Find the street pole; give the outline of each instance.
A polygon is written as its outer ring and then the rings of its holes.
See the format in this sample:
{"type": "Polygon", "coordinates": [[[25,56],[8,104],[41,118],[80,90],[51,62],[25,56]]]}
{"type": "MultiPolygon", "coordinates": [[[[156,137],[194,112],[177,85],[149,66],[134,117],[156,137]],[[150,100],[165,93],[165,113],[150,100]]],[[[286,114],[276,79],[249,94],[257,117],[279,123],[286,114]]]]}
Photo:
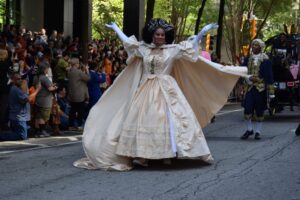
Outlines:
{"type": "Polygon", "coordinates": [[[124,5],[123,24],[123,29],[124,33],[128,36],[135,35],[137,39],[140,39],[141,37],[141,31],[144,25],[144,0],[124,0],[124,5]]]}
{"type": "Polygon", "coordinates": [[[222,42],[223,26],[224,9],[225,7],[225,0],[221,0],[220,3],[219,10],[218,25],[219,25],[217,33],[216,51],[216,53],[219,59],[221,60],[221,46],[222,42]]]}

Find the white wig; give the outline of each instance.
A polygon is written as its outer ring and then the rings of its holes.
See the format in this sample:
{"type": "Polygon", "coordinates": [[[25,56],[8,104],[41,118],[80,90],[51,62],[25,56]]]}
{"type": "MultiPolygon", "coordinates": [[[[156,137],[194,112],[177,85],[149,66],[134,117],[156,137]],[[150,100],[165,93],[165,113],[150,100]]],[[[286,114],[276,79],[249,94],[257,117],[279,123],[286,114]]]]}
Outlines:
{"type": "Polygon", "coordinates": [[[262,50],[263,48],[264,50],[265,44],[261,39],[260,39],[255,39],[252,41],[252,45],[254,43],[258,43],[262,50]]]}

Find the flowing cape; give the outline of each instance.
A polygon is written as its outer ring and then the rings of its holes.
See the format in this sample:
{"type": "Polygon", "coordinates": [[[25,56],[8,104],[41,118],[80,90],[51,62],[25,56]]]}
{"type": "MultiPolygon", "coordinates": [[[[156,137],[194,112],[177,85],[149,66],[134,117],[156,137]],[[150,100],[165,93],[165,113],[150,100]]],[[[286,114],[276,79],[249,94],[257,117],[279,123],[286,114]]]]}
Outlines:
{"type": "Polygon", "coordinates": [[[197,61],[195,63],[193,62],[182,59],[175,61],[171,74],[176,80],[192,108],[202,128],[203,128],[209,123],[211,119],[224,105],[227,101],[228,97],[236,83],[239,77],[248,77],[246,67],[229,66],[225,66],[217,63],[212,62],[200,56],[199,56],[197,61]]]}

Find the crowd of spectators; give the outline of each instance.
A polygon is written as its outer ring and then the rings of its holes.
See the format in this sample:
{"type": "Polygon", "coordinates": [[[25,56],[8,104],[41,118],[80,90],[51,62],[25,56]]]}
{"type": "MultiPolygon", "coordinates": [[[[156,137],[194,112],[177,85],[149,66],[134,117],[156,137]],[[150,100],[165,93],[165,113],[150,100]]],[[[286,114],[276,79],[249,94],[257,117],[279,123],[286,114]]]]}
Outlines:
{"type": "Polygon", "coordinates": [[[80,51],[80,39],[77,37],[72,38],[63,36],[65,34],[54,31],[48,36],[44,28],[39,32],[33,32],[24,28],[17,28],[11,25],[5,25],[0,35],[0,140],[11,140],[26,139],[30,136],[40,137],[44,137],[61,134],[61,130],[81,130],[89,111],[93,106],[98,101],[105,89],[110,86],[119,73],[126,67],[126,61],[127,55],[123,47],[114,40],[105,39],[103,40],[93,40],[89,45],[88,60],[87,64],[82,62],[80,51]],[[21,127],[22,131],[16,129],[21,127]],[[4,135],[2,130],[6,130],[4,135]]]}

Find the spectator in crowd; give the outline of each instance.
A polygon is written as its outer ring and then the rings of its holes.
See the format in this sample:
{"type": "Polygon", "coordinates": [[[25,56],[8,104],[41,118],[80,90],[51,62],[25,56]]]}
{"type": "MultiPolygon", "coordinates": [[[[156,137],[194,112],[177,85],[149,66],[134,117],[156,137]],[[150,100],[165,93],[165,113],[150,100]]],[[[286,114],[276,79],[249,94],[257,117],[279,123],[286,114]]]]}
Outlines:
{"type": "Polygon", "coordinates": [[[49,120],[51,111],[53,95],[52,92],[54,92],[57,88],[57,86],[53,84],[49,78],[48,79],[47,75],[50,65],[49,67],[49,63],[45,62],[41,62],[39,65],[40,74],[38,75],[37,80],[41,84],[41,88],[36,97],[36,103],[35,101],[36,109],[36,116],[35,114],[36,120],[36,124],[35,122],[36,128],[36,133],[34,134],[44,137],[51,136],[47,133],[46,128],[46,124],[49,120]]]}
{"type": "Polygon", "coordinates": [[[71,68],[68,73],[68,99],[70,103],[71,108],[69,114],[69,129],[72,130],[76,130],[81,129],[82,131],[82,127],[84,111],[86,104],[89,98],[88,92],[87,83],[90,79],[88,65],[82,66],[80,70],[80,63],[78,58],[73,58],[70,60],[71,68]],[[77,127],[75,127],[75,119],[77,123],[77,127]]]}
{"type": "Polygon", "coordinates": [[[57,55],[58,59],[57,64],[54,69],[58,85],[66,87],[67,85],[67,73],[70,68],[69,65],[69,58],[68,54],[64,52],[62,55],[61,53],[57,55]]]}
{"type": "Polygon", "coordinates": [[[29,65],[28,65],[26,60],[27,54],[27,50],[25,49],[20,49],[19,51],[18,49],[17,56],[17,61],[16,61],[19,67],[19,72],[23,80],[24,79],[28,81],[29,81],[29,74],[30,70],[29,65]]]}
{"type": "Polygon", "coordinates": [[[206,59],[211,61],[211,54],[210,56],[209,52],[202,50],[204,51],[201,51],[200,55],[206,59]]]}
{"type": "MultiPolygon", "coordinates": [[[[19,73],[23,79],[27,80],[31,93],[35,93],[35,87],[38,82],[40,63],[47,62],[51,64],[46,75],[50,82],[54,81],[65,88],[64,91],[70,91],[67,89],[68,83],[68,79],[67,72],[70,67],[69,60],[71,55],[80,57],[79,50],[79,38],[64,37],[63,33],[59,33],[55,30],[49,39],[44,28],[39,32],[33,32],[24,28],[17,30],[15,26],[11,25],[5,25],[0,37],[0,41],[7,41],[0,43],[0,74],[0,129],[9,129],[8,124],[8,103],[9,89],[11,80],[9,76],[13,71],[19,73]],[[50,72],[53,68],[53,74],[50,72]]],[[[105,54],[110,63],[107,68],[110,74],[106,76],[106,81],[101,84],[106,89],[111,83],[111,79],[115,79],[118,75],[125,67],[126,53],[123,47],[113,40],[107,39],[103,40],[94,40],[89,46],[91,47],[88,53],[88,58],[89,62],[103,63],[98,66],[103,66],[105,54]],[[110,64],[118,59],[119,64],[115,64],[115,67],[110,64]]],[[[31,122],[32,127],[36,127],[33,133],[41,134],[41,132],[46,132],[40,130],[38,120],[34,119],[37,114],[40,115],[41,110],[39,104],[47,101],[39,100],[47,93],[43,85],[40,93],[36,99],[31,101],[31,113],[32,117],[31,122]]],[[[91,101],[89,107],[96,103],[102,93],[95,90],[91,97],[91,101]]],[[[61,122],[60,127],[66,127],[62,119],[67,123],[68,119],[61,116],[61,122]]],[[[86,86],[85,101],[86,101],[89,93],[86,86]]],[[[47,113],[44,108],[43,115],[47,113]]],[[[44,129],[43,122],[40,127],[44,129]]],[[[78,90],[71,90],[75,93],[78,90]]],[[[76,96],[73,93],[69,96],[76,96]]],[[[64,111],[67,115],[70,112],[64,111]]],[[[46,125],[48,120],[44,120],[46,125]]],[[[88,106],[86,103],[84,106],[88,106]]]]}
{"type": "Polygon", "coordinates": [[[23,80],[22,79],[19,73],[15,73],[12,77],[13,83],[10,90],[9,97],[9,116],[11,131],[10,133],[0,134],[0,141],[17,140],[23,140],[27,139],[27,132],[28,130],[27,123],[30,119],[30,107],[28,102],[32,98],[39,92],[40,88],[40,86],[38,87],[36,91],[29,96],[28,95],[28,90],[27,81],[23,80]]]}
{"type": "Polygon", "coordinates": [[[79,57],[79,38],[77,37],[75,37],[70,45],[69,50],[70,56],[73,57],[79,57]]]}
{"type": "Polygon", "coordinates": [[[60,130],[67,130],[69,126],[69,114],[70,106],[68,101],[66,97],[66,88],[63,86],[59,86],[57,90],[57,102],[59,106],[62,113],[60,116],[60,124],[59,126],[60,130]]]}
{"type": "Polygon", "coordinates": [[[43,28],[42,27],[40,34],[40,38],[42,42],[40,43],[44,45],[48,44],[48,36],[46,34],[46,30],[43,28]]]}
{"type": "Polygon", "coordinates": [[[112,58],[111,51],[108,51],[106,55],[105,56],[103,63],[103,66],[106,74],[110,76],[112,73],[112,58]]]}
{"type": "Polygon", "coordinates": [[[50,41],[55,42],[57,41],[57,33],[58,35],[57,30],[53,30],[49,38],[50,41]]]}
{"type": "Polygon", "coordinates": [[[8,124],[8,116],[7,118],[8,112],[8,105],[9,89],[8,80],[9,69],[11,65],[10,56],[7,50],[6,49],[6,43],[4,42],[0,42],[0,130],[3,129],[8,129],[7,122],[8,124]]]}
{"type": "Polygon", "coordinates": [[[34,39],[32,31],[28,31],[26,35],[25,36],[26,41],[27,45],[27,46],[32,45],[33,45],[34,39]]]}
{"type": "Polygon", "coordinates": [[[220,60],[216,53],[217,52],[212,52],[210,56],[211,58],[212,63],[213,62],[220,63],[220,60]]]}
{"type": "Polygon", "coordinates": [[[111,74],[111,79],[112,83],[113,83],[116,77],[121,73],[122,69],[120,64],[120,60],[119,59],[115,59],[112,65],[113,67],[112,76],[111,74]]]}
{"type": "Polygon", "coordinates": [[[101,74],[96,71],[97,65],[97,63],[93,62],[91,62],[89,66],[90,72],[90,79],[88,82],[89,100],[89,106],[88,104],[89,110],[96,104],[96,103],[100,98],[102,94],[101,87],[100,89],[100,84],[106,82],[106,75],[103,73],[101,74]]]}
{"type": "Polygon", "coordinates": [[[64,115],[63,111],[61,110],[59,105],[57,101],[57,97],[58,96],[54,95],[52,104],[51,113],[51,123],[53,130],[53,134],[51,135],[61,135],[60,131],[61,117],[63,115],[64,115]]]}

